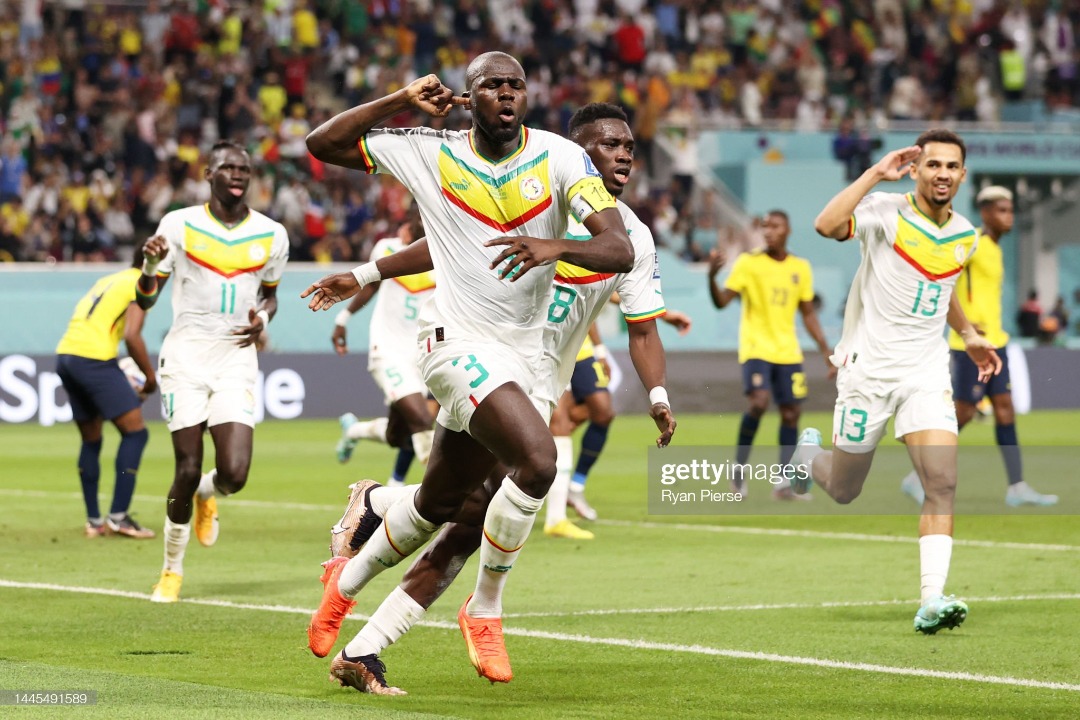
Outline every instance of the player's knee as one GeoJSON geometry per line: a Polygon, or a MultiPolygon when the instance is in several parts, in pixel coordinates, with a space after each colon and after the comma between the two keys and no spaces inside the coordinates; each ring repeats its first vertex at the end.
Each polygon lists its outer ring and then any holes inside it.
{"type": "Polygon", "coordinates": [[[764,415],[768,408],[769,403],[768,396],[763,394],[753,393],[748,398],[748,412],[752,417],[760,419],[764,415]]]}
{"type": "Polygon", "coordinates": [[[795,405],[796,406],[784,406],[780,408],[781,423],[786,426],[793,427],[797,425],[801,415],[801,410],[799,406],[795,405]]]}
{"type": "Polygon", "coordinates": [[[848,487],[846,488],[839,488],[834,491],[833,498],[837,504],[846,505],[852,503],[861,493],[861,487],[848,487]]]}
{"type": "Polygon", "coordinates": [[[605,407],[594,410],[590,413],[590,421],[595,424],[603,426],[610,426],[616,416],[614,409],[609,404],[605,407]]]}
{"type": "Polygon", "coordinates": [[[218,489],[227,494],[233,494],[240,491],[246,485],[250,463],[248,459],[240,458],[218,463],[217,468],[218,473],[214,483],[218,489]]]}
{"type": "Polygon", "coordinates": [[[995,424],[1000,425],[1010,425],[1015,423],[1015,412],[1011,397],[1010,395],[995,396],[992,400],[995,419],[995,424]]]}
{"type": "Polygon", "coordinates": [[[933,499],[949,499],[955,496],[957,481],[957,475],[954,469],[933,468],[924,470],[924,476],[923,480],[924,488],[927,497],[933,499]]]}
{"type": "Polygon", "coordinates": [[[958,426],[963,427],[973,419],[976,412],[976,407],[974,404],[965,402],[958,402],[956,405],[956,413],[958,426]]]}
{"type": "Polygon", "coordinates": [[[175,472],[175,482],[185,487],[189,486],[193,487],[197,485],[201,476],[201,466],[195,457],[182,456],[176,459],[175,472]]]}
{"type": "Polygon", "coordinates": [[[522,459],[515,471],[514,477],[517,485],[524,491],[534,497],[544,497],[554,480],[556,473],[556,454],[553,442],[549,442],[538,448],[530,449],[522,459]]]}

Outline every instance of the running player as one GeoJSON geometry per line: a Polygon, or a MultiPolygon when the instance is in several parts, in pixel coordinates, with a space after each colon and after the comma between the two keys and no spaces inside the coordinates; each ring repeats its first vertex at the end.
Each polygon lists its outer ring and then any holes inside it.
{"type": "MultiPolygon", "coordinates": [[[[629,325],[630,353],[644,387],[652,388],[650,413],[662,433],[657,444],[666,446],[676,426],[664,393],[665,359],[655,320],[665,314],[655,249],[649,229],[621,202],[618,206],[635,247],[634,270],[625,274],[598,273],[588,280],[571,284],[558,276],[550,292],[544,335],[544,358],[537,371],[544,380],[535,389],[535,399],[548,415],[573,374],[575,356],[591,324],[616,288],[625,318],[643,318],[629,325]]],[[[386,685],[385,667],[377,655],[412,627],[458,574],[467,558],[480,548],[484,533],[484,510],[499,484],[490,481],[471,496],[453,524],[447,526],[411,567],[401,585],[391,593],[368,622],[331,665],[331,678],[364,692],[387,695],[405,694],[401,689],[386,685]]],[[[570,121],[569,137],[585,147],[612,195],[620,195],[628,179],[633,156],[634,139],[621,108],[604,102],[582,107],[570,121]]],[[[389,502],[411,499],[411,489],[373,488],[363,505],[351,504],[341,523],[360,529],[352,538],[354,548],[370,538],[389,502]]],[[[331,643],[312,649],[322,657],[333,647],[331,643]]],[[[334,591],[327,575],[323,577],[328,592],[334,591]]],[[[338,558],[327,563],[331,567],[342,563],[338,558]]]]}
{"type": "MultiPolygon", "coordinates": [[[[364,438],[400,448],[389,484],[402,486],[413,458],[418,457],[421,463],[427,463],[432,441],[434,417],[428,406],[427,391],[417,365],[416,333],[419,308],[434,293],[435,275],[431,271],[411,276],[395,278],[383,287],[381,283],[372,283],[356,294],[336,318],[332,341],[339,356],[347,353],[346,328],[349,317],[367,304],[380,289],[370,323],[368,370],[382,391],[389,410],[388,417],[360,422],[352,412],[340,417],[342,435],[337,446],[337,459],[343,463],[349,460],[357,442],[364,438]]],[[[393,254],[423,236],[423,227],[418,208],[413,204],[397,236],[380,240],[372,250],[371,257],[375,259],[393,254]]]]}
{"type": "MultiPolygon", "coordinates": [[[[957,281],[956,293],[966,315],[979,332],[995,347],[1002,362],[1001,373],[984,382],[980,379],[978,369],[964,351],[964,342],[954,330],[949,333],[949,344],[951,351],[952,385],[958,425],[960,430],[974,418],[978,404],[985,397],[989,397],[994,413],[996,439],[1006,467],[1008,486],[1005,498],[1006,504],[1013,507],[1025,505],[1050,506],[1058,502],[1057,496],[1040,494],[1023,479],[1022,465],[1017,435],[1006,346],[1010,338],[1002,326],[1002,303],[1001,292],[1004,275],[1003,253],[999,245],[1001,237],[1012,229],[1014,221],[1013,195],[1011,191],[1001,186],[990,186],[981,190],[976,197],[982,221],[977,249],[957,281]]],[[[925,498],[917,473],[913,472],[902,480],[901,489],[921,505],[925,498]]]]}
{"type": "Polygon", "coordinates": [[[74,420],[82,438],[78,466],[87,516],[85,535],[91,538],[113,533],[139,539],[154,538],[154,532],[139,525],[129,514],[138,468],[149,437],[141,410],[141,401],[156,390],[157,379],[141,333],[146,312],[136,304],[136,282],[143,259],[141,246],[135,250],[132,268],[108,275],[98,280],[77,305],[57,349],[57,372],[68,395],[74,420]],[[102,517],[98,500],[103,422],[106,418],[113,423],[122,436],[115,459],[115,480],[112,503],[108,516],[102,517]],[[138,396],[117,362],[118,344],[122,336],[129,354],[145,378],[138,396]]]}
{"type": "MultiPolygon", "coordinates": [[[[780,209],[766,213],[763,224],[764,249],[740,254],[722,288],[716,283],[716,276],[727,260],[723,252],[714,250],[709,259],[709,286],[713,304],[721,310],[738,297],[741,302],[739,356],[748,408],[742,417],[738,434],[736,458],[740,465],[747,462],[760,421],[768,407],[771,394],[779,408],[781,420],[779,434],[780,462],[786,465],[795,449],[802,403],[807,395],[806,377],[802,367],[803,355],[796,332],[795,315],[801,313],[804,325],[823,355],[831,378],[836,373],[828,358],[831,353],[813,305],[814,291],[811,266],[808,261],[787,252],[787,242],[791,230],[788,215],[780,209]]],[[[789,486],[774,488],[774,497],[783,498],[793,497],[789,486]]],[[[733,490],[745,494],[749,491],[743,478],[733,484],[733,490]]]]}
{"type": "Polygon", "coordinates": [[[904,442],[926,493],[920,523],[921,606],[914,619],[915,630],[929,634],[961,624],[969,612],[965,602],[943,594],[952,552],[953,512],[957,470],[957,423],[951,396],[945,323],[958,331],[983,380],[1001,369],[993,346],[981,337],[965,316],[952,289],[978,241],[974,227],[952,208],[952,201],[966,175],[964,142],[955,132],[939,129],[922,133],[914,146],[891,152],[831,200],[815,220],[815,229],[823,236],[843,240],[858,238],[863,256],[846,305],[843,334],[832,359],[839,369],[833,427],[833,451],[822,451],[820,432],[810,427],[803,432],[792,460],[797,472],[792,489],[804,494],[813,479],[838,503],[851,503],[860,493],[889,418],[895,416],[895,435],[904,442]],[[909,173],[916,185],[913,194],[871,192],[880,181],[897,181],[909,173]]]}
{"type": "MultiPolygon", "coordinates": [[[[379,572],[395,565],[425,543],[443,523],[449,521],[498,461],[510,471],[488,509],[476,590],[462,608],[460,620],[473,663],[486,678],[507,682],[512,675],[501,634],[502,590],[555,474],[555,448],[546,421],[528,399],[542,353],[544,311],[557,260],[566,260],[602,273],[625,272],[633,267],[633,250],[615,203],[585,152],[558,135],[522,127],[528,104],[524,70],[513,57],[495,51],[478,56],[466,70],[469,98],[457,97],[433,75],[421,78],[395,93],[344,112],[318,127],[308,139],[309,150],[320,160],[341,166],[393,174],[406,185],[420,206],[438,283],[433,297],[420,311],[421,372],[441,408],[431,458],[415,502],[397,503],[390,509],[380,532],[343,569],[337,586],[348,602],[379,572]],[[422,128],[373,130],[375,125],[414,107],[435,116],[446,116],[455,104],[471,107],[472,129],[466,132],[422,128]],[[571,211],[594,236],[583,243],[563,239],[571,211]]],[[[323,279],[303,293],[312,309],[323,309],[356,292],[361,285],[381,278],[381,261],[323,279]]],[[[312,626],[340,627],[342,605],[324,602],[312,626]]]]}
{"type": "Polygon", "coordinates": [[[242,147],[230,141],[218,141],[211,150],[205,174],[212,195],[208,204],[168,212],[145,249],[146,261],[139,279],[140,305],[150,307],[171,275],[178,277],[172,299],[174,319],[159,356],[163,410],[172,438],[176,461],[174,479],[168,495],[164,567],[150,599],[155,602],[176,602],[179,597],[194,497],[196,538],[206,547],[215,544],[218,534],[216,497],[234,494],[245,486],[251,461],[258,363],[255,343],[277,310],[276,289],[288,257],[289,241],[284,226],[247,207],[244,198],[251,176],[251,158],[242,147]],[[208,427],[215,446],[215,468],[200,477],[203,458],[203,433],[208,427]]]}

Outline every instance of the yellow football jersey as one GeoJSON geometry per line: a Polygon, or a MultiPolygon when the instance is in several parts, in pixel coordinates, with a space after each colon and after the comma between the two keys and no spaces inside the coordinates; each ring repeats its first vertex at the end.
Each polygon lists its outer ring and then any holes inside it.
{"type": "Polygon", "coordinates": [[[742,306],[739,339],[739,363],[758,359],[777,364],[792,364],[802,362],[803,356],[796,333],[795,318],[800,302],[812,300],[814,295],[811,266],[808,261],[790,254],[779,262],[761,250],[738,256],[724,287],[739,293],[742,306]]]}
{"type": "Polygon", "coordinates": [[[579,362],[587,359],[591,357],[595,354],[593,343],[590,336],[586,335],[576,357],[575,362],[579,362]]]}
{"type": "MultiPolygon", "coordinates": [[[[980,232],[980,241],[958,279],[955,291],[966,316],[997,349],[1007,345],[1010,336],[1002,328],[1002,289],[1004,277],[1003,253],[999,244],[980,232]]],[[[958,333],[950,328],[949,345],[953,350],[963,350],[965,346],[958,333]]]]}
{"type": "Polygon", "coordinates": [[[90,290],[78,303],[65,333],[56,349],[57,354],[73,355],[98,360],[108,360],[117,357],[119,343],[124,334],[126,309],[135,300],[137,280],[142,271],[138,268],[131,268],[106,276],[97,281],[90,290]]]}

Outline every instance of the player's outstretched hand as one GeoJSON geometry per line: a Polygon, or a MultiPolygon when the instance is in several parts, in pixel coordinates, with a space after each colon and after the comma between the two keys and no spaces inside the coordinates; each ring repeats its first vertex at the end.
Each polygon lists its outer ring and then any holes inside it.
{"type": "Polygon", "coordinates": [[[979,369],[979,382],[986,382],[992,377],[998,375],[1002,368],[1002,362],[993,345],[982,336],[973,333],[964,336],[966,352],[979,369]]]}
{"type": "Polygon", "coordinates": [[[332,334],[332,341],[335,351],[338,355],[343,356],[348,353],[347,342],[347,332],[346,327],[336,324],[332,334]]]}
{"type": "Polygon", "coordinates": [[[155,264],[164,259],[168,252],[168,242],[163,236],[155,235],[146,242],[143,247],[143,257],[155,264]]]}
{"type": "Polygon", "coordinates": [[[469,99],[465,97],[455,96],[452,90],[443,84],[437,76],[432,73],[424,77],[416,79],[405,88],[406,95],[413,106],[435,117],[446,117],[455,106],[471,107],[469,99]]]}
{"type": "Polygon", "coordinates": [[[686,314],[680,311],[674,310],[669,310],[660,318],[665,322],[675,327],[680,335],[684,335],[688,334],[692,326],[691,318],[686,314]]]}
{"type": "Polygon", "coordinates": [[[709,276],[713,277],[718,274],[721,268],[726,264],[727,258],[726,253],[722,250],[718,248],[715,248],[710,251],[708,258],[709,272],[709,276]]]}
{"type": "Polygon", "coordinates": [[[677,424],[672,412],[670,406],[665,403],[654,403],[650,410],[650,415],[661,433],[656,442],[659,448],[667,447],[675,431],[677,424]]]}
{"type": "Polygon", "coordinates": [[[559,259],[560,251],[557,243],[551,240],[520,236],[503,236],[486,242],[485,247],[506,246],[489,267],[493,270],[505,261],[506,263],[498,275],[502,279],[510,277],[513,283],[532,268],[553,263],[559,259]]]}
{"type": "Polygon", "coordinates": [[[921,153],[921,149],[917,146],[911,146],[890,152],[875,164],[874,170],[882,180],[891,181],[897,181],[908,175],[910,164],[916,160],[921,153]]]}
{"type": "Polygon", "coordinates": [[[260,334],[265,328],[262,318],[258,316],[256,308],[249,308],[249,325],[234,331],[230,334],[240,338],[238,343],[240,347],[247,347],[254,344],[258,341],[260,334]]]}
{"type": "Polygon", "coordinates": [[[343,272],[329,275],[315,282],[302,292],[300,297],[305,298],[312,296],[308,306],[312,311],[327,310],[335,304],[351,297],[360,290],[360,286],[352,272],[343,272]]]}
{"type": "Polygon", "coordinates": [[[832,362],[830,358],[830,354],[825,354],[824,359],[827,369],[827,379],[830,381],[834,381],[836,378],[838,373],[838,369],[832,362]]]}

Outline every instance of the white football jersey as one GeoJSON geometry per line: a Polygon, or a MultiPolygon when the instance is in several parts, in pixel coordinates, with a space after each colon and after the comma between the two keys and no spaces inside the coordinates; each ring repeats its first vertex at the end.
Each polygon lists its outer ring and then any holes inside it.
{"type": "MultiPolygon", "coordinates": [[[[417,336],[417,324],[420,308],[432,296],[435,286],[435,275],[433,271],[384,280],[379,285],[370,325],[369,352],[373,354],[389,350],[415,353],[417,336]]],[[[399,237],[384,238],[375,244],[370,257],[371,261],[391,255],[405,247],[399,237]]]]}
{"type": "MultiPolygon", "coordinates": [[[[563,262],[557,263],[555,282],[551,290],[544,330],[544,361],[555,365],[555,378],[550,388],[544,388],[540,395],[551,393],[554,397],[541,397],[546,401],[555,402],[569,383],[574,370],[576,358],[590,327],[614,292],[619,292],[621,310],[628,323],[642,322],[660,317],[666,312],[662,294],[658,257],[651,232],[623,202],[619,201],[617,206],[633,244],[635,257],[634,266],[630,272],[621,274],[597,273],[563,262]]],[[[566,237],[581,240],[589,239],[590,233],[579,223],[572,219],[566,237]]]]}
{"type": "Polygon", "coordinates": [[[954,211],[946,223],[940,227],[917,208],[913,194],[879,193],[867,195],[858,205],[851,220],[849,236],[860,239],[862,259],[852,284],[845,310],[843,337],[832,360],[837,366],[857,362],[868,376],[884,380],[905,379],[914,370],[928,365],[947,366],[948,352],[944,331],[951,296],[959,275],[974,251],[977,241],[976,230],[965,217],[954,211]]]}
{"type": "Polygon", "coordinates": [[[248,311],[256,306],[261,286],[277,286],[288,258],[289,242],[286,230],[281,224],[250,208],[247,218],[232,228],[226,227],[211,214],[208,204],[183,208],[166,214],[161,220],[156,233],[168,241],[169,251],[158,267],[157,274],[166,277],[175,276],[172,290],[173,322],[169,333],[209,339],[227,338],[231,332],[249,324],[248,311]]]}
{"type": "Polygon", "coordinates": [[[502,268],[489,268],[503,247],[485,247],[484,242],[503,236],[564,237],[570,213],[581,219],[615,204],[589,157],[578,145],[550,132],[522,128],[519,149],[498,161],[481,156],[474,146],[471,131],[442,131],[426,128],[372,130],[358,141],[368,172],[389,173],[402,182],[413,195],[421,212],[438,281],[432,302],[427,303],[420,314],[421,333],[440,325],[447,340],[476,338],[494,340],[527,355],[539,355],[554,266],[535,268],[515,282],[498,278],[502,268]]]}

